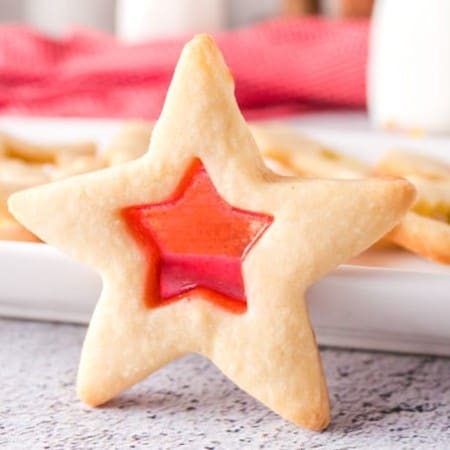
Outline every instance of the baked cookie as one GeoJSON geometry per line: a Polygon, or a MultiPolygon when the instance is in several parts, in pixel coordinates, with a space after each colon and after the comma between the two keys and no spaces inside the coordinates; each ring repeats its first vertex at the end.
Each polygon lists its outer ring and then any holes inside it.
{"type": "Polygon", "coordinates": [[[36,242],[41,242],[38,238],[15,220],[9,217],[0,216],[0,241],[6,240],[7,241],[13,241],[36,242]]]}
{"type": "Polygon", "coordinates": [[[402,221],[387,235],[387,238],[412,252],[424,257],[443,264],[450,264],[450,228],[448,223],[442,222],[411,212],[406,214],[402,221]]]}
{"type": "Polygon", "coordinates": [[[74,157],[85,156],[92,156],[96,154],[97,149],[95,143],[91,142],[62,143],[58,144],[36,144],[16,137],[4,132],[0,132],[0,157],[5,158],[11,158],[35,164],[48,164],[61,165],[61,160],[65,158],[73,159],[74,157]]]}
{"type": "Polygon", "coordinates": [[[42,172],[38,166],[13,158],[9,159],[0,159],[0,240],[31,241],[38,241],[38,239],[15,220],[8,211],[7,204],[7,200],[12,193],[50,181],[49,176],[42,172]]]}
{"type": "Polygon", "coordinates": [[[49,145],[35,144],[15,137],[0,131],[0,240],[34,241],[39,240],[17,223],[7,210],[7,199],[13,192],[77,174],[99,169],[105,167],[105,161],[98,155],[96,145],[90,142],[78,142],[67,144],[53,144],[49,145]]]}
{"type": "Polygon", "coordinates": [[[397,227],[396,226],[388,236],[392,241],[411,251],[424,257],[445,264],[450,264],[450,167],[442,162],[430,157],[396,150],[392,150],[385,155],[377,165],[376,169],[378,173],[404,177],[414,184],[417,190],[417,199],[411,210],[397,227]]]}
{"type": "Polygon", "coordinates": [[[40,237],[99,271],[103,280],[103,290],[90,323],[82,353],[78,376],[78,394],[82,401],[94,406],[104,403],[169,362],[189,352],[197,352],[209,358],[237,385],[282,416],[301,426],[315,430],[325,429],[329,420],[329,404],[326,384],[304,297],[307,287],[341,263],[365,249],[396,224],[414,200],[414,187],[404,180],[319,180],[277,176],[264,165],[253,138],[237,106],[231,74],[212,38],[201,34],[185,46],[175,71],[160,118],[154,128],[149,150],[143,157],[129,163],[17,193],[10,198],[10,209],[19,220],[40,237]]]}
{"type": "Polygon", "coordinates": [[[431,181],[435,180],[450,181],[450,167],[439,160],[428,156],[411,152],[392,149],[384,154],[383,158],[376,164],[376,171],[381,174],[397,176],[413,176],[431,181]]]}
{"type": "MultiPolygon", "coordinates": [[[[368,177],[372,175],[371,167],[358,160],[331,149],[319,142],[301,133],[293,127],[271,122],[252,124],[250,128],[262,155],[267,165],[278,174],[293,176],[321,177],[343,179],[356,179],[368,177]]],[[[397,246],[389,238],[383,237],[370,248],[380,250],[397,246]]]]}
{"type": "Polygon", "coordinates": [[[93,171],[102,169],[106,167],[106,161],[99,155],[95,154],[93,155],[72,155],[74,156],[66,155],[59,158],[58,164],[46,166],[41,169],[48,174],[52,181],[61,179],[93,171]]]}
{"type": "Polygon", "coordinates": [[[321,144],[303,135],[291,127],[271,123],[251,126],[252,131],[261,152],[268,161],[276,163],[272,166],[276,172],[290,174],[338,178],[358,178],[370,176],[372,172],[379,175],[405,177],[415,184],[419,193],[416,203],[410,212],[393,231],[378,242],[371,248],[382,249],[391,246],[399,246],[419,255],[443,263],[450,263],[450,230],[448,226],[450,214],[449,187],[450,174],[449,167],[437,160],[422,155],[393,150],[387,153],[378,164],[375,170],[361,162],[325,147],[321,144]]]}
{"type": "Polygon", "coordinates": [[[150,122],[134,120],[127,123],[123,126],[105,150],[105,158],[109,166],[113,166],[134,160],[146,153],[149,146],[153,126],[150,122]]]}
{"type": "Polygon", "coordinates": [[[282,169],[294,171],[298,174],[306,176],[349,179],[371,176],[371,168],[356,159],[337,152],[310,138],[300,133],[292,127],[275,123],[252,124],[250,128],[259,149],[264,158],[277,163],[282,169]]]}
{"type": "MultiPolygon", "coordinates": [[[[263,156],[266,164],[275,172],[282,175],[293,176],[301,175],[308,176],[320,176],[342,178],[358,178],[367,174],[369,169],[354,159],[340,154],[301,134],[284,125],[269,123],[249,124],[250,129],[263,156]]],[[[144,121],[130,121],[123,126],[105,150],[105,158],[109,166],[120,164],[134,160],[146,153],[151,139],[152,124],[144,121]]]]}

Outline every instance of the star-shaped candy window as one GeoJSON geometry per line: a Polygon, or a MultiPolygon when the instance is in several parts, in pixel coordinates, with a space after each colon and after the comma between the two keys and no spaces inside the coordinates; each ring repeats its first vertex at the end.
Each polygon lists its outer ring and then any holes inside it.
{"type": "Polygon", "coordinates": [[[205,168],[199,159],[195,159],[172,196],[163,202],[132,206],[123,209],[122,214],[133,235],[151,260],[158,259],[157,270],[153,267],[149,270],[145,298],[148,307],[160,306],[186,298],[193,294],[235,313],[245,312],[247,307],[242,269],[242,264],[247,254],[271,223],[273,219],[270,215],[246,211],[232,206],[225,201],[216,190],[205,168]],[[155,275],[159,277],[159,283],[154,282],[155,275]]]}

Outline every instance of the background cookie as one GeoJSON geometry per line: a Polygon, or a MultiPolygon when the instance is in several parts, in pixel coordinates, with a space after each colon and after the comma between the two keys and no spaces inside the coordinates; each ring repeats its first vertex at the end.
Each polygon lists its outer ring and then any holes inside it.
{"type": "Polygon", "coordinates": [[[383,157],[376,166],[377,173],[399,176],[403,176],[413,183],[417,189],[417,197],[411,211],[397,227],[388,235],[391,240],[405,248],[424,257],[441,263],[450,264],[450,166],[433,158],[404,151],[391,150],[383,157]]]}
{"type": "Polygon", "coordinates": [[[114,137],[105,150],[104,156],[109,166],[114,166],[126,162],[134,160],[145,154],[149,147],[151,135],[153,127],[151,123],[144,121],[138,121],[136,120],[127,122],[114,137]]]}
{"type": "Polygon", "coordinates": [[[7,133],[0,132],[0,218],[2,222],[0,226],[0,238],[4,240],[13,240],[24,241],[37,240],[37,238],[24,229],[9,213],[7,207],[7,201],[10,195],[14,192],[53,181],[57,179],[64,178],[81,173],[104,168],[106,163],[98,153],[96,145],[91,142],[82,142],[54,144],[49,145],[32,143],[15,137],[7,133]]]}
{"type": "Polygon", "coordinates": [[[252,124],[250,128],[260,152],[264,157],[277,162],[284,168],[293,170],[298,174],[309,176],[329,178],[359,178],[369,176],[371,171],[365,164],[355,159],[335,151],[324,145],[300,133],[291,127],[272,123],[252,124]]]}

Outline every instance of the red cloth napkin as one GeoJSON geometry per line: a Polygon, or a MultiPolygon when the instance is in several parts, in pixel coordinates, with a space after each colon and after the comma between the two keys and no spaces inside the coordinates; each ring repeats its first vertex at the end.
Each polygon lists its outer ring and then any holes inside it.
{"type": "MultiPolygon", "coordinates": [[[[125,45],[109,35],[79,29],[65,39],[52,39],[28,28],[19,26],[2,26],[0,30],[0,113],[54,116],[107,117],[137,117],[156,118],[159,114],[174,67],[184,42],[189,38],[169,41],[149,42],[137,45],[125,45]]],[[[368,21],[338,21],[315,18],[281,19],[215,35],[235,78],[237,98],[245,114],[265,116],[283,112],[340,107],[363,107],[365,103],[365,73],[368,27],[368,21]]]]}

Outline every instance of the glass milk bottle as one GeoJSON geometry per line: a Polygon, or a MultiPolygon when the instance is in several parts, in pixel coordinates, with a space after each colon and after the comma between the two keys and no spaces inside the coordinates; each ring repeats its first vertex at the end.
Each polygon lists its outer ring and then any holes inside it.
{"type": "Polygon", "coordinates": [[[369,113],[374,124],[379,127],[399,129],[415,132],[429,132],[450,133],[450,0],[377,0],[375,7],[371,32],[368,71],[368,93],[369,113]]]}

